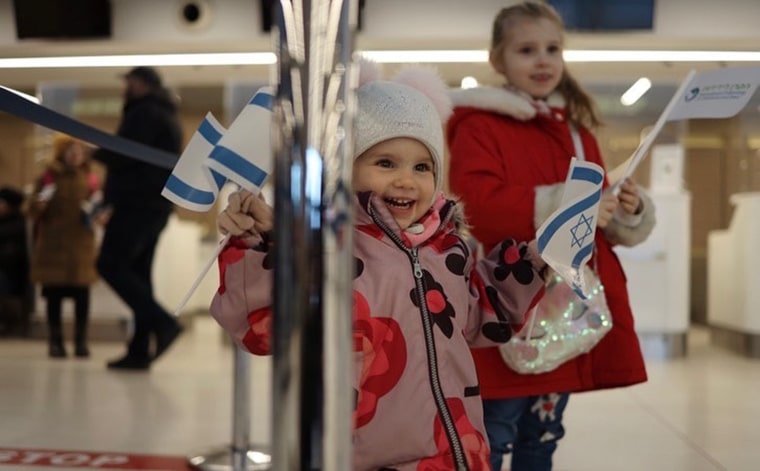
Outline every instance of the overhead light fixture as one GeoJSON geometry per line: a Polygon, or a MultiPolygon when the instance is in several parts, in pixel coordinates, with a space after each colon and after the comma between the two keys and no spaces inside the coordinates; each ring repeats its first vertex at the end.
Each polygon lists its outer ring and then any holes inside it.
{"type": "Polygon", "coordinates": [[[87,56],[33,57],[0,59],[0,68],[74,68],[107,67],[162,66],[213,66],[236,65],[268,65],[276,63],[276,54],[268,52],[257,52],[253,53],[199,53],[119,55],[87,56]]]}
{"type": "Polygon", "coordinates": [[[620,102],[625,106],[630,106],[637,102],[651,87],[651,82],[647,77],[642,77],[637,80],[628,90],[621,95],[620,102]]]}
{"type": "MultiPolygon", "coordinates": [[[[126,55],[74,56],[0,58],[0,68],[12,69],[39,68],[128,67],[141,65],[158,66],[220,66],[243,65],[270,65],[276,63],[276,55],[271,52],[223,52],[215,53],[140,54],[126,55]]],[[[563,55],[566,62],[760,62],[760,52],[752,51],[680,51],[636,50],[566,50],[563,55]]],[[[488,63],[488,50],[377,50],[360,52],[365,58],[381,63],[488,63]]]]}
{"type": "Polygon", "coordinates": [[[471,76],[467,76],[462,78],[460,85],[461,88],[464,89],[474,88],[478,86],[478,82],[476,78],[471,76]]]}

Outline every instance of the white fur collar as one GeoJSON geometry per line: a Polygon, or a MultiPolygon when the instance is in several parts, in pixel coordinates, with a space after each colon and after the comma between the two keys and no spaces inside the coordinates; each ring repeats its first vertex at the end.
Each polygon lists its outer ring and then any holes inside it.
{"type": "MultiPolygon", "coordinates": [[[[526,121],[535,117],[537,110],[530,98],[511,90],[501,87],[478,87],[467,89],[451,89],[449,94],[455,107],[472,107],[507,115],[519,120],[526,121]]],[[[564,101],[559,94],[553,93],[547,101],[550,106],[564,106],[564,101]]]]}

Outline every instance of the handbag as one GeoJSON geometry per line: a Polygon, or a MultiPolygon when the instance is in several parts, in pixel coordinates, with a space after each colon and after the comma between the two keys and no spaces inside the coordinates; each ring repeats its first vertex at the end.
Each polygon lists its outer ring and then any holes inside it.
{"type": "Polygon", "coordinates": [[[563,363],[591,350],[612,328],[612,317],[606,302],[603,286],[592,269],[587,266],[584,269],[584,278],[590,291],[586,300],[582,298],[557,274],[552,275],[547,281],[544,295],[534,308],[528,323],[506,343],[500,345],[499,349],[503,359],[510,368],[521,374],[539,374],[553,370],[563,363]]]}
{"type": "MultiPolygon", "coordinates": [[[[586,299],[581,298],[556,272],[547,279],[545,293],[534,308],[528,323],[506,343],[500,345],[499,349],[503,359],[510,368],[521,374],[539,374],[554,370],[563,363],[591,350],[612,328],[612,317],[605,299],[604,288],[594,270],[585,265],[583,274],[589,293],[586,299]]],[[[577,129],[572,123],[568,122],[576,159],[585,160],[585,154],[580,136],[577,129]]]]}

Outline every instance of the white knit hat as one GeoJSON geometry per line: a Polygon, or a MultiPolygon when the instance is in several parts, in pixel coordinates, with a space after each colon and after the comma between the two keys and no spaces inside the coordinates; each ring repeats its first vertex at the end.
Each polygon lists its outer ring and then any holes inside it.
{"type": "MultiPolygon", "coordinates": [[[[406,137],[418,140],[428,148],[434,161],[435,185],[435,195],[439,192],[442,186],[444,145],[442,125],[451,113],[452,107],[445,84],[433,69],[419,66],[405,68],[390,81],[373,80],[361,85],[357,88],[358,108],[356,119],[354,123],[354,159],[371,147],[383,141],[395,138],[406,137]]],[[[363,63],[362,67],[370,66],[363,63]]]]}

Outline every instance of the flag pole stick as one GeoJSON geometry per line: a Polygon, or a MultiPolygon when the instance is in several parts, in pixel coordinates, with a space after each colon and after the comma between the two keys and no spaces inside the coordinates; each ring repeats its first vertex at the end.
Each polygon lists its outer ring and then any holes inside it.
{"type": "Polygon", "coordinates": [[[640,143],[630,159],[630,162],[626,170],[621,177],[615,184],[614,191],[616,195],[619,191],[619,184],[623,182],[626,178],[630,177],[646,154],[658,135],[678,101],[683,95],[687,86],[688,86],[696,72],[692,69],[683,81],[658,119],[653,128],[640,143]]]}
{"type": "Polygon", "coordinates": [[[183,298],[174,312],[174,316],[179,316],[182,312],[192,296],[204,278],[214,262],[216,261],[219,255],[230,239],[230,234],[227,234],[220,242],[212,255],[208,260],[194,282],[191,287],[183,298]]]}

